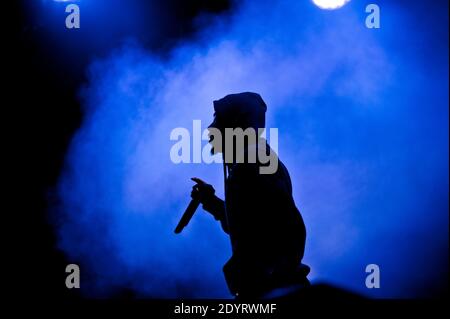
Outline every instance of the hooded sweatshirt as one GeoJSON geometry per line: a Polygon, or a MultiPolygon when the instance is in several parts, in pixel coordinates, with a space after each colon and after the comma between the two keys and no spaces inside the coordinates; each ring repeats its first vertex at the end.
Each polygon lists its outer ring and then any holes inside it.
{"type": "MultiPolygon", "coordinates": [[[[278,164],[276,172],[272,174],[260,174],[261,163],[235,163],[231,165],[225,184],[225,202],[218,199],[209,206],[204,204],[204,209],[208,210],[221,222],[224,229],[230,236],[232,251],[232,256],[225,265],[223,269],[230,292],[235,295],[254,297],[258,297],[272,289],[289,284],[305,281],[310,268],[300,264],[304,254],[306,234],[305,226],[302,217],[293,200],[291,179],[286,168],[280,160],[276,157],[278,164]]],[[[250,92],[232,94],[213,102],[216,116],[224,127],[245,129],[252,126],[255,130],[265,127],[265,114],[267,106],[259,94],[250,92]]]]}

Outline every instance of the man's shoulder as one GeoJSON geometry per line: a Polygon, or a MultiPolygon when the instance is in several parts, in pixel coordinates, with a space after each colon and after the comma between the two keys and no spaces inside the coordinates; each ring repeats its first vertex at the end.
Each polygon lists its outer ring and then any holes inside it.
{"type": "Polygon", "coordinates": [[[282,165],[281,161],[280,161],[276,171],[272,173],[265,173],[262,169],[265,165],[261,163],[237,163],[231,166],[230,170],[229,179],[238,180],[245,178],[256,179],[261,181],[270,181],[270,180],[283,178],[286,174],[286,168],[282,165]]]}

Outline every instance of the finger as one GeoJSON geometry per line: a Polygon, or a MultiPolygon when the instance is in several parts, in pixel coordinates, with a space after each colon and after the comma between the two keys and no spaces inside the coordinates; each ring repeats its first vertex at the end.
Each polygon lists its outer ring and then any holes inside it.
{"type": "Polygon", "coordinates": [[[206,182],[205,182],[199,178],[195,177],[193,177],[190,179],[198,184],[206,184],[206,182]]]}

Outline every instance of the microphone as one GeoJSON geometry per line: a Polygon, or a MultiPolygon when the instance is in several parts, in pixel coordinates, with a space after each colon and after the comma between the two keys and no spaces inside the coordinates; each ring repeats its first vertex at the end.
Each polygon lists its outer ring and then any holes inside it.
{"type": "Polygon", "coordinates": [[[183,230],[185,226],[187,226],[192,217],[197,209],[200,203],[201,202],[197,199],[192,199],[189,204],[175,229],[175,234],[179,234],[183,230]]]}

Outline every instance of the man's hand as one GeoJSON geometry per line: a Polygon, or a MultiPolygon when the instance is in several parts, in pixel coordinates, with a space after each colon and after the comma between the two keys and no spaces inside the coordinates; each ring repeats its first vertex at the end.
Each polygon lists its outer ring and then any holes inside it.
{"type": "Polygon", "coordinates": [[[200,203],[204,205],[204,203],[209,204],[207,203],[215,198],[215,190],[212,185],[208,184],[199,178],[194,177],[190,179],[197,183],[193,186],[191,194],[191,197],[200,201],[200,203]]]}
{"type": "Polygon", "coordinates": [[[228,226],[226,219],[225,212],[225,205],[224,201],[219,198],[215,195],[215,190],[212,185],[208,184],[199,178],[193,177],[192,180],[198,184],[194,185],[191,193],[191,197],[200,201],[203,206],[203,209],[212,215],[216,220],[220,220],[223,230],[227,233],[229,233],[228,226]]]}

